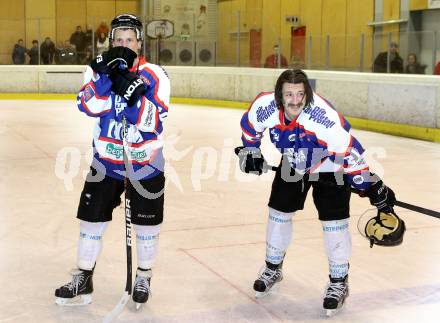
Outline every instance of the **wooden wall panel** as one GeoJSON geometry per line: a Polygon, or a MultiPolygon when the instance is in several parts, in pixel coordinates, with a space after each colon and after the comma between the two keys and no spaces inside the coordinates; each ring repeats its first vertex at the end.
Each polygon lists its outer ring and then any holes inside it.
{"type": "MultiPolygon", "coordinates": [[[[383,21],[400,19],[400,0],[383,0],[383,21]]],[[[384,51],[387,47],[388,42],[386,34],[391,33],[392,35],[392,40],[398,42],[399,42],[399,24],[394,24],[392,25],[387,25],[383,27],[383,35],[384,33],[383,41],[384,51]]]]}
{"type": "Polygon", "coordinates": [[[72,33],[76,30],[76,26],[80,25],[83,31],[87,30],[86,29],[86,0],[57,0],[56,5],[56,13],[57,21],[56,19],[57,37],[57,45],[60,46],[65,40],[69,40],[72,33]]]}
{"type": "Polygon", "coordinates": [[[106,21],[104,22],[110,23],[112,18],[115,16],[116,8],[116,4],[115,0],[87,0],[86,6],[87,18],[86,23],[93,26],[98,26],[101,21],[106,21]]]}
{"type": "Polygon", "coordinates": [[[0,1],[0,19],[23,19],[25,15],[25,0],[17,0],[13,1],[0,1]]]}
{"type": "Polygon", "coordinates": [[[25,46],[27,42],[26,37],[24,4],[24,0],[18,0],[16,1],[0,1],[0,28],[2,31],[0,34],[0,64],[12,64],[12,59],[11,55],[14,46],[20,38],[24,40],[25,46]]]}
{"type": "Polygon", "coordinates": [[[136,0],[116,0],[115,9],[115,15],[121,14],[124,13],[129,13],[137,15],[139,14],[138,11],[138,5],[136,0]]]}
{"type": "Polygon", "coordinates": [[[253,29],[261,29],[263,21],[262,20],[262,16],[263,0],[255,0],[253,1],[247,1],[246,4],[246,8],[245,12],[246,16],[246,22],[248,30],[253,29]]]}
{"type": "Polygon", "coordinates": [[[300,17],[303,25],[306,26],[306,34],[307,38],[306,45],[306,57],[310,56],[309,55],[309,36],[313,36],[312,45],[312,51],[311,55],[312,59],[312,67],[314,66],[318,67],[323,66],[325,62],[322,61],[321,56],[321,52],[322,26],[322,0],[301,0],[301,15],[300,17]]]}
{"type": "Polygon", "coordinates": [[[273,54],[273,49],[274,45],[278,43],[281,39],[280,31],[281,27],[281,0],[263,0],[262,17],[263,26],[262,29],[262,52],[263,64],[267,56],[273,54]]]}
{"type": "Polygon", "coordinates": [[[291,28],[294,26],[290,23],[286,22],[286,16],[295,16],[300,17],[301,0],[281,0],[281,5],[280,10],[281,14],[280,17],[280,33],[282,47],[281,45],[282,54],[287,58],[289,64],[292,58],[291,55],[291,28]]]}
{"type": "Polygon", "coordinates": [[[252,1],[247,1],[245,5],[246,23],[246,28],[249,32],[249,36],[245,38],[244,47],[241,51],[248,62],[249,66],[261,67],[264,62],[263,47],[264,30],[263,29],[263,0],[256,0],[252,1]],[[251,43],[252,39],[257,41],[255,43],[251,43]],[[251,34],[251,30],[253,30],[252,34],[254,38],[252,38],[251,34]]]}
{"type": "Polygon", "coordinates": [[[410,0],[409,6],[409,10],[421,10],[428,9],[428,0],[410,0]]]}
{"type": "Polygon", "coordinates": [[[6,20],[0,19],[0,29],[3,31],[0,35],[0,64],[12,64],[12,53],[14,45],[17,43],[18,39],[22,38],[26,46],[25,27],[24,20],[6,20]]]}
{"type": "Polygon", "coordinates": [[[236,29],[236,17],[232,15],[232,5],[233,1],[218,2],[218,27],[219,31],[218,36],[217,57],[218,59],[217,63],[220,65],[233,65],[235,62],[234,58],[236,53],[235,46],[235,38],[230,33],[236,29]]]}
{"type": "Polygon", "coordinates": [[[38,0],[26,0],[25,5],[26,29],[26,38],[29,40],[35,39],[39,40],[40,44],[46,37],[50,37],[54,42],[56,39],[56,26],[55,19],[56,15],[55,10],[55,0],[40,1],[38,0]]]}
{"type": "Polygon", "coordinates": [[[346,22],[347,0],[323,0],[322,5],[322,29],[323,33],[322,46],[322,61],[326,63],[327,61],[327,54],[329,57],[329,62],[331,67],[341,68],[345,66],[346,30],[346,22]],[[327,34],[329,37],[329,54],[328,54],[326,45],[327,41],[327,34]]]}
{"type": "Polygon", "coordinates": [[[372,40],[373,28],[367,25],[369,22],[373,21],[374,13],[374,0],[366,0],[362,1],[347,1],[347,17],[346,32],[347,36],[346,53],[346,60],[347,66],[355,68],[360,67],[360,38],[361,34],[365,34],[364,51],[364,68],[370,68],[372,61],[372,40]]]}

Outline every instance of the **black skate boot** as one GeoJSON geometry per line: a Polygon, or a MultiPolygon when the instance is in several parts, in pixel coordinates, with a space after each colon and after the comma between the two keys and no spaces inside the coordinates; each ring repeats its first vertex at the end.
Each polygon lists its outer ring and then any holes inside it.
{"type": "Polygon", "coordinates": [[[343,307],[345,300],[349,295],[348,275],[343,278],[334,278],[330,277],[330,281],[327,286],[324,297],[323,306],[327,316],[331,316],[341,309],[343,307]]]}
{"type": "Polygon", "coordinates": [[[270,266],[274,269],[269,268],[268,263],[260,272],[258,277],[255,281],[253,287],[256,292],[256,297],[259,298],[266,296],[283,278],[281,265],[278,266],[274,265],[270,266]]]}
{"type": "Polygon", "coordinates": [[[151,269],[145,270],[138,268],[136,274],[134,285],[132,298],[136,305],[137,311],[141,306],[141,305],[147,302],[149,297],[151,294],[150,283],[152,275],[151,269]]]}
{"type": "Polygon", "coordinates": [[[93,281],[92,283],[93,270],[86,270],[76,269],[71,272],[72,276],[72,281],[66,284],[55,290],[56,304],[68,306],[85,305],[89,304],[93,301],[91,295],[93,291],[93,281]]]}

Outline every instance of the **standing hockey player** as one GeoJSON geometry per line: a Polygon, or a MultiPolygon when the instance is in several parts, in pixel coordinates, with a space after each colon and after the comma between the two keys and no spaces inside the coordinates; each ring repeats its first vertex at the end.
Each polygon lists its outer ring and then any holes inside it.
{"type": "Polygon", "coordinates": [[[265,296],[283,278],[282,267],[283,261],[292,236],[292,218],[296,211],[303,209],[308,191],[313,186],[313,199],[322,225],[329,266],[329,282],[325,290],[323,306],[329,316],[342,307],[348,294],[348,282],[349,260],[351,253],[351,236],[349,230],[349,216],[350,186],[358,189],[363,196],[369,197],[371,204],[377,207],[380,214],[394,214],[393,207],[395,195],[376,175],[369,172],[369,168],[362,156],[364,151],[359,142],[351,135],[349,123],[323,98],[313,92],[306,74],[301,70],[286,70],[278,78],[274,92],[262,93],[257,96],[241,120],[243,146],[235,148],[239,158],[240,169],[244,172],[260,175],[267,170],[267,164],[260,150],[261,139],[264,131],[268,128],[271,141],[283,155],[274,177],[269,203],[269,213],[266,240],[266,264],[253,285],[257,297],[265,296]]]}
{"type": "Polygon", "coordinates": [[[111,220],[113,209],[121,203],[120,196],[124,190],[124,180],[128,173],[130,178],[125,182],[131,198],[132,223],[136,234],[137,268],[132,297],[137,304],[145,303],[149,299],[152,273],[151,269],[157,256],[160,225],[163,221],[164,189],[164,161],[162,152],[163,142],[163,122],[167,114],[170,96],[170,82],[166,73],[161,67],[147,62],[140,54],[143,38],[143,26],[136,16],[124,14],[115,17],[111,24],[110,38],[112,47],[109,51],[97,56],[87,68],[84,77],[85,82],[78,95],[77,102],[79,110],[96,119],[93,142],[94,158],[80,198],[77,217],[80,221],[80,231],[77,258],[77,269],[73,273],[72,281],[55,290],[56,303],[62,305],[82,305],[90,303],[93,290],[92,279],[96,261],[101,251],[104,231],[111,220]],[[123,117],[127,120],[128,133],[127,138],[129,148],[127,153],[130,169],[126,172],[123,160],[123,117]]]}

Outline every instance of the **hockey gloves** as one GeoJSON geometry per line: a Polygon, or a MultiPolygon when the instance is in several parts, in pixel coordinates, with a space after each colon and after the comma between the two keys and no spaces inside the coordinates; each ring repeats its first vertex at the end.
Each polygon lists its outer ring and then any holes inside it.
{"type": "Polygon", "coordinates": [[[121,70],[123,71],[118,71],[111,74],[109,76],[113,84],[112,85],[111,90],[122,97],[126,100],[129,107],[132,106],[145,94],[146,90],[144,83],[140,77],[136,73],[130,72],[127,70],[121,70]]]}
{"type": "Polygon", "coordinates": [[[375,183],[363,194],[360,196],[366,196],[369,198],[371,205],[377,207],[379,212],[388,213],[394,213],[393,208],[396,201],[395,195],[393,191],[388,187],[380,180],[375,183]]]}
{"type": "Polygon", "coordinates": [[[266,171],[266,167],[267,163],[264,158],[259,148],[251,147],[247,147],[241,146],[235,148],[235,152],[239,158],[239,165],[242,172],[249,173],[259,175],[266,171]]]}
{"type": "Polygon", "coordinates": [[[100,54],[90,63],[91,68],[96,72],[106,74],[110,74],[117,70],[123,70],[130,69],[133,65],[134,61],[137,56],[137,54],[129,48],[121,46],[117,46],[112,48],[111,49],[100,54]]]}

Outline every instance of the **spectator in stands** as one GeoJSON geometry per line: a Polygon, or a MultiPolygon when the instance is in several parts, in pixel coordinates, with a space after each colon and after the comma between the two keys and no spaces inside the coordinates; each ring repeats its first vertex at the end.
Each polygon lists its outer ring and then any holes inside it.
{"type": "Polygon", "coordinates": [[[382,73],[387,73],[387,68],[388,52],[390,55],[390,73],[403,73],[404,68],[403,67],[403,60],[400,56],[398,52],[398,44],[395,42],[391,42],[389,52],[387,51],[379,53],[374,62],[373,68],[373,72],[382,73]]]}
{"type": "Polygon", "coordinates": [[[94,33],[90,24],[86,26],[85,39],[85,46],[86,50],[87,48],[92,46],[94,42],[94,35],[95,37],[97,36],[92,34],[94,33]]]}
{"type": "Polygon", "coordinates": [[[17,44],[14,45],[13,53],[12,54],[12,58],[13,64],[24,64],[25,62],[25,54],[27,50],[26,49],[23,45],[23,39],[19,39],[17,43],[17,44]]]}
{"type": "Polygon", "coordinates": [[[48,65],[53,63],[55,54],[56,52],[55,45],[50,38],[51,37],[46,37],[44,42],[41,44],[40,49],[41,60],[42,64],[48,65]]]}
{"type": "Polygon", "coordinates": [[[434,70],[433,74],[436,75],[440,75],[440,61],[438,61],[434,69],[434,70]]]}
{"type": "Polygon", "coordinates": [[[85,50],[84,55],[79,57],[79,64],[84,65],[88,65],[91,61],[93,59],[92,54],[92,46],[87,46],[85,50]]]}
{"type": "Polygon", "coordinates": [[[98,27],[96,31],[96,35],[101,35],[99,34],[104,33],[107,37],[108,35],[109,29],[107,25],[103,20],[98,27]]]}
{"type": "Polygon", "coordinates": [[[70,43],[67,39],[64,43],[63,47],[59,49],[57,54],[56,59],[57,64],[64,65],[71,65],[78,64],[78,59],[75,47],[71,44],[70,43]]]}
{"type": "Polygon", "coordinates": [[[264,65],[265,68],[276,68],[280,67],[282,68],[286,68],[288,67],[288,63],[286,58],[280,53],[279,52],[279,47],[278,45],[274,45],[273,50],[273,54],[269,55],[266,59],[264,65]],[[280,64],[278,64],[278,60],[280,60],[280,64]]]}
{"type": "Polygon", "coordinates": [[[100,32],[102,33],[98,34],[96,45],[97,50],[97,54],[102,54],[102,52],[107,51],[109,48],[109,39],[105,33],[104,32],[100,32]]]}
{"type": "Polygon", "coordinates": [[[32,65],[38,65],[39,63],[38,54],[39,56],[39,50],[38,45],[39,45],[37,40],[33,40],[32,42],[32,46],[27,52],[27,53],[30,58],[29,64],[32,65]]]}
{"type": "Polygon", "coordinates": [[[75,32],[71,34],[70,40],[70,44],[74,45],[78,54],[80,58],[84,56],[85,56],[86,40],[86,34],[82,31],[82,27],[78,25],[75,32]]]}
{"type": "Polygon", "coordinates": [[[417,57],[416,54],[412,53],[411,52],[408,56],[407,61],[408,62],[405,68],[405,73],[414,74],[425,74],[426,65],[422,65],[417,61],[417,57]]]}

